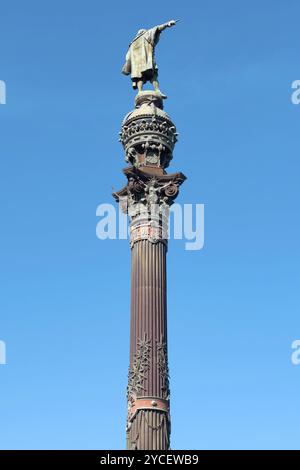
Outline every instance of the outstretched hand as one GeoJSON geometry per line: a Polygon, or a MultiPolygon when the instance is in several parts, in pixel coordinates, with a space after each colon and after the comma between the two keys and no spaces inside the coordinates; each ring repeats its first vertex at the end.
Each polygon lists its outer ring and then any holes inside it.
{"type": "Polygon", "coordinates": [[[170,20],[168,23],[168,27],[174,26],[176,24],[176,20],[170,20]]]}

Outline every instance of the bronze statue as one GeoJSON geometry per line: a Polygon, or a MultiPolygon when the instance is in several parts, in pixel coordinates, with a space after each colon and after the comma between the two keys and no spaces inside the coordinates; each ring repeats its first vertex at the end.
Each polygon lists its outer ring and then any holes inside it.
{"type": "MultiPolygon", "coordinates": [[[[126,57],[126,61],[121,72],[127,75],[131,75],[132,83],[133,88],[142,92],[143,84],[149,81],[152,83],[155,91],[160,93],[158,79],[158,68],[155,59],[155,47],[159,40],[160,34],[163,30],[176,24],[177,20],[171,20],[164,24],[156,26],[150,29],[140,29],[135,37],[130,44],[126,57]]],[[[166,97],[163,94],[162,97],[166,97]]]]}

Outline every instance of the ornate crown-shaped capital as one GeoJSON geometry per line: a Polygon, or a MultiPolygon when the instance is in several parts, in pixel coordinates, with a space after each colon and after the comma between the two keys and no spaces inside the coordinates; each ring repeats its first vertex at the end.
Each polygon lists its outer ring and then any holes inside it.
{"type": "Polygon", "coordinates": [[[120,133],[120,140],[125,150],[125,160],[137,168],[142,167],[154,167],[167,168],[172,157],[172,153],[178,136],[175,126],[168,115],[163,109],[163,100],[160,93],[148,90],[139,93],[135,100],[135,109],[131,112],[127,114],[122,124],[122,129],[120,133]]]}

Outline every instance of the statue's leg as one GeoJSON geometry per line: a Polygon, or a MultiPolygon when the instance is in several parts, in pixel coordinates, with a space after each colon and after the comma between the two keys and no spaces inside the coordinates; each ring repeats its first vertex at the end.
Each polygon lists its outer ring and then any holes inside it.
{"type": "Polygon", "coordinates": [[[143,86],[143,80],[138,80],[137,83],[137,87],[140,93],[141,90],[142,92],[143,86]]]}
{"type": "Polygon", "coordinates": [[[156,72],[154,72],[151,79],[151,82],[153,86],[155,91],[159,92],[161,90],[159,90],[158,73],[156,72]]]}
{"type": "Polygon", "coordinates": [[[152,79],[151,77],[151,82],[153,86],[155,91],[161,94],[162,98],[167,98],[167,96],[161,93],[160,88],[159,90],[158,73],[156,70],[153,74],[152,79]]]}

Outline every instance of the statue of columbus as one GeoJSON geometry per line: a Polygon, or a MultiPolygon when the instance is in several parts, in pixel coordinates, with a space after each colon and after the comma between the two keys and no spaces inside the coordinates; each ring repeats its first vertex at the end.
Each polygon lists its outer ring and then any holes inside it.
{"type": "Polygon", "coordinates": [[[142,92],[143,84],[149,81],[152,83],[155,91],[160,93],[158,79],[158,68],[155,59],[155,47],[160,39],[160,34],[163,30],[176,24],[176,20],[170,20],[170,21],[161,25],[155,26],[150,29],[140,29],[135,37],[130,44],[126,56],[126,60],[122,70],[125,75],[131,75],[132,83],[133,88],[142,92]]]}

